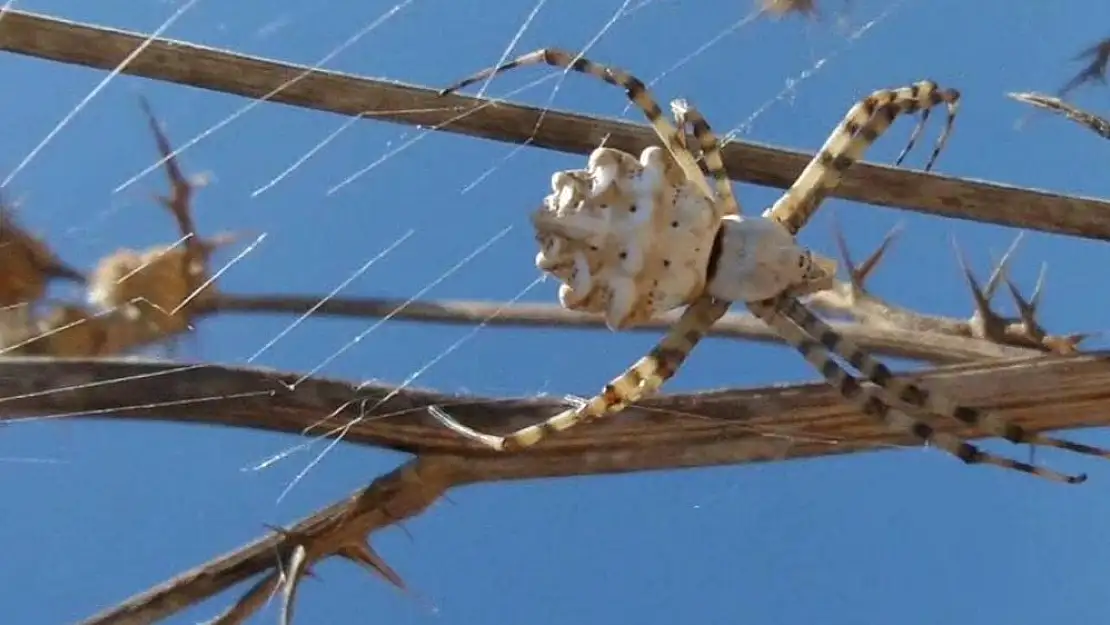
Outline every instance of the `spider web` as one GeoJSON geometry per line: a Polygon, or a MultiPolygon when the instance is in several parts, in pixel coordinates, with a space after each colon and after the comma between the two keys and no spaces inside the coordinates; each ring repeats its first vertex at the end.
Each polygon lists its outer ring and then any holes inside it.
{"type": "MultiPolygon", "coordinates": [[[[174,155],[186,169],[213,168],[221,174],[199,193],[194,208],[207,233],[221,227],[253,231],[211,267],[225,290],[324,293],[316,306],[295,317],[207,321],[191,346],[193,358],[355,379],[384,378],[399,384],[504,395],[596,388],[642,353],[649,339],[612,333],[564,333],[486,329],[484,322],[460,330],[398,321],[405,304],[375,321],[320,316],[318,308],[338,297],[388,295],[409,304],[433,298],[552,302],[553,286],[540,282],[530,262],[534,245],[519,216],[543,194],[551,171],[579,166],[583,157],[501,146],[433,131],[373,124],[371,115],[347,119],[155,85],[112,72],[68,90],[64,114],[28,148],[4,155],[13,162],[2,186],[27,191],[26,204],[34,204],[45,172],[77,159],[70,150],[95,127],[97,117],[114,110],[127,148],[110,151],[120,160],[96,166],[91,198],[79,211],[63,204],[36,206],[33,219],[63,234],[50,242],[69,249],[75,263],[139,234],[133,245],[174,242],[172,222],[146,199],[159,188],[164,159],[154,159],[134,95],[149,95],[173,139],[174,155]]],[[[841,79],[859,59],[854,46],[915,3],[855,3],[846,33],[789,20],[768,23],[746,5],[720,8],[726,15],[710,19],[689,4],[663,0],[598,4],[588,11],[564,0],[544,0],[497,10],[478,45],[448,18],[466,22],[464,15],[427,0],[348,7],[264,7],[249,19],[222,14],[209,3],[193,0],[145,8],[162,19],[134,28],[323,67],[436,85],[542,45],[561,45],[641,74],[664,101],[678,96],[707,100],[704,110],[724,136],[765,140],[760,132],[778,132],[774,114],[787,119],[812,93],[823,118],[805,128],[807,147],[815,147],[857,93],[878,86],[868,75],[826,97],[828,67],[841,79]],[[408,39],[420,30],[459,40],[433,54],[408,39]],[[768,35],[788,39],[770,60],[759,43],[768,35]],[[344,14],[320,26],[327,12],[344,14]]],[[[335,413],[323,413],[309,440],[290,445],[287,437],[226,436],[236,442],[201,444],[199,435],[162,459],[142,455],[120,470],[197,469],[218,451],[213,484],[242,497],[239,539],[255,535],[259,518],[276,512],[289,519],[347,492],[393,461],[349,452],[324,437],[335,413]]],[[[813,376],[804,365],[770,347],[705,344],[672,388],[702,388],[813,376]],[[742,350],[745,360],[774,363],[762,377],[737,365],[719,370],[742,350]]],[[[489,96],[640,121],[618,91],[554,71],[522,73],[480,87],[489,96]]],[[[572,528],[552,531],[552,545],[575,539],[599,548],[579,530],[613,482],[604,485],[552,485],[544,503],[572,528]]],[[[658,531],[689,526],[692,508],[705,511],[753,494],[738,482],[683,497],[684,481],[653,476],[651,485],[681,502],[653,526],[658,531]]],[[[505,495],[479,494],[451,514],[470,524],[477,542],[497,539],[473,517],[485,504],[503,506],[505,495]]],[[[62,462],[87,468],[93,460],[79,452],[86,443],[71,436],[62,462]]],[[[418,555],[404,566],[432,589],[449,575],[422,570],[418,555]]],[[[417,546],[422,553],[453,553],[424,531],[417,546]]],[[[741,201],[750,213],[764,206],[747,198],[772,196],[741,191],[741,201]]],[[[492,596],[491,577],[473,588],[476,595],[492,596]]],[[[69,415],[20,419],[21,427],[69,415]]],[[[385,549],[410,553],[387,535],[385,549]]],[[[659,557],[673,565],[687,554],[670,553],[659,557]]],[[[505,492],[522,495],[524,486],[509,486],[505,492]]],[[[630,509],[616,523],[637,519],[630,509]]],[[[93,425],[73,429],[96,435],[93,425]]],[[[451,619],[473,618],[460,609],[451,619]]],[[[571,592],[570,582],[551,592],[571,592]]],[[[417,619],[402,611],[395,620],[417,619]]],[[[627,481],[622,488],[646,488],[627,481]]]]}

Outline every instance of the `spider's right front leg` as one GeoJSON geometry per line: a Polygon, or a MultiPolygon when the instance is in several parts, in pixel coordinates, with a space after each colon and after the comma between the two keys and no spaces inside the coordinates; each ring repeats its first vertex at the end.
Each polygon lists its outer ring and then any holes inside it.
{"type": "Polygon", "coordinates": [[[653,347],[649,354],[638,361],[630,368],[607,384],[599,394],[574,408],[565,410],[538,424],[520,429],[505,436],[497,436],[479,432],[458,422],[441,410],[431,411],[432,416],[442,424],[459,434],[498,451],[507,451],[528,448],[557,433],[571,428],[578,424],[601,418],[621,411],[631,404],[653,394],[672,377],[696,345],[717,320],[724,315],[730,303],[704,295],[693,301],[663,339],[653,347]]]}

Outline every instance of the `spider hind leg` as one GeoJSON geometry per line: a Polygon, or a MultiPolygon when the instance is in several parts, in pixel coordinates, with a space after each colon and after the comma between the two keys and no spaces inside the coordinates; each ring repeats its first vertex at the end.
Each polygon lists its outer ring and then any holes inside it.
{"type": "Polygon", "coordinates": [[[1047,468],[985,452],[956,435],[938,430],[928,423],[914,418],[878,396],[882,389],[866,387],[856,378],[847,372],[833,357],[833,353],[824,343],[829,341],[822,334],[822,340],[814,339],[802,325],[787,316],[782,306],[785,302],[781,299],[751,304],[752,311],[770,325],[812,365],[820,371],[830,385],[839,393],[865,413],[879,420],[892,429],[909,433],[948,452],[966,464],[986,464],[1024,473],[1056,482],[1076,484],[1086,481],[1086,474],[1068,475],[1047,468]]]}
{"type": "Polygon", "coordinates": [[[850,340],[837,333],[822,320],[798,302],[794,301],[785,304],[784,314],[806,329],[813,336],[820,337],[820,341],[828,349],[837,354],[870,380],[897,400],[915,408],[952,419],[966,426],[981,428],[987,432],[1016,444],[1037,445],[1056,448],[1076,453],[1110,459],[1110,451],[1092,446],[1047,436],[1027,430],[1019,425],[1011,423],[993,413],[961,405],[914,383],[896,378],[887,366],[870,355],[850,340]]]}

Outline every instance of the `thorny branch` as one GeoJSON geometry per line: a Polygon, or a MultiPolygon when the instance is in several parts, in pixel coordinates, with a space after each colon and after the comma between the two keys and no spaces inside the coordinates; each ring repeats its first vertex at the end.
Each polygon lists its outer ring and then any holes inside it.
{"type": "MultiPolygon", "coordinates": [[[[525,454],[495,454],[444,429],[425,413],[428,406],[444,406],[468,426],[501,433],[541,420],[565,406],[552,398],[488,399],[406,389],[375,407],[394,387],[309,379],[289,390],[298,375],[214,365],[102,360],[0,359],[0,396],[11,398],[0,403],[0,419],[10,422],[31,415],[50,417],[168,420],[321,435],[320,428],[311,428],[324,415],[335,412],[330,428],[364,417],[343,436],[347,443],[366,444],[427,456],[384,477],[360,493],[297,524],[207,564],[86,621],[86,625],[148,624],[274,567],[273,550],[292,555],[294,545],[304,544],[310,563],[329,555],[328,547],[349,546],[354,538],[423,510],[444,488],[478,482],[714,466],[839,454],[916,444],[914,438],[897,435],[839,400],[826,384],[808,384],[659,396],[632,407],[610,421],[577,430],[525,454]],[[421,480],[405,482],[416,466],[421,480]]],[[[955,366],[906,377],[923,381],[963,404],[997,410],[1001,416],[1037,431],[1110,425],[1110,353],[1095,353],[955,366]]],[[[954,424],[937,424],[955,432],[954,424]]]]}
{"type": "MultiPolygon", "coordinates": [[[[440,98],[434,89],[316,69],[214,49],[186,42],[156,38],[122,69],[122,73],[291,105],[456,133],[586,155],[606,138],[609,146],[635,154],[656,141],[649,126],[453,94],[440,98]]],[[[936,175],[861,162],[848,171],[833,195],[854,201],[950,217],[1098,239],[1110,239],[1110,201],[936,175]]],[[[95,26],[9,9],[0,20],[0,50],[61,62],[108,70],[116,69],[148,37],[111,28],[95,26]]],[[[734,180],[787,189],[810,160],[813,154],[734,140],[724,147],[724,162],[734,180]]]]}
{"type": "Polygon", "coordinates": [[[1033,92],[1017,92],[1006,94],[1012,99],[1062,115],[1106,139],[1110,139],[1110,121],[1097,115],[1083,110],[1059,98],[1033,92]]]}

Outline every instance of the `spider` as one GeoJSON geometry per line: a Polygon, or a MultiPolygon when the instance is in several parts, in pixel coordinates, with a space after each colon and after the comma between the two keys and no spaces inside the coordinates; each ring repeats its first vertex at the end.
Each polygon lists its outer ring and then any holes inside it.
{"type": "Polygon", "coordinates": [[[668,120],[642,81],[620,69],[608,67],[558,49],[542,49],[473,75],[439,92],[442,96],[520,65],[543,64],[587,74],[624,89],[630,101],[640,108],[664,145],[645,148],[639,156],[603,146],[591,152],[586,169],[558,172],[551,177],[552,192],[531,217],[541,249],[536,266],[561,280],[559,298],[564,307],[603,314],[611,330],[626,328],[665,311],[685,306],[682,315],[648,354],[606,385],[599,394],[542,422],[502,436],[476,432],[440,410],[431,411],[435,418],[455,432],[498,451],[521,450],[581,423],[611,415],[655,392],[674,375],[696,345],[733,302],[742,302],[810,362],[839,393],[871,417],[945,450],[967,464],[993,465],[1064,483],[1083,483],[1087,475],[1070,475],[982,451],[956,435],[935,429],[927,420],[910,416],[946,417],[1013,442],[1048,446],[1110,459],[1109,451],[1032,432],[990,413],[956,403],[917,384],[894,378],[888,367],[839,334],[798,300],[801,296],[831,287],[836,271],[835,262],[801,248],[794,239],[830,190],[838,185],[845,170],[903,113],[923,112],[898,164],[912,147],[932,108],[945,103],[948,121],[925,168],[930,170],[948,138],[958,107],[960,93],[927,80],[897,89],[877,91],[856,103],[787,192],[759,217],[744,217],[731,188],[718,141],[705,118],[684,99],[670,103],[677,127],[668,120]],[[686,126],[690,126],[708,178],[687,143],[686,126]],[[837,356],[866,377],[867,386],[836,361],[837,356]]]}

